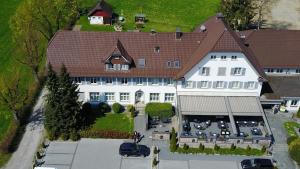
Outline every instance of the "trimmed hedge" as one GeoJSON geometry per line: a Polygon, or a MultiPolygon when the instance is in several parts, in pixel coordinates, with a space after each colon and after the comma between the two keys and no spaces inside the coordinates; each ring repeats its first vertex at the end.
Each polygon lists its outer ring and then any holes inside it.
{"type": "Polygon", "coordinates": [[[118,103],[114,103],[112,106],[112,109],[114,113],[121,113],[122,111],[122,105],[118,103]]]}
{"type": "Polygon", "coordinates": [[[300,163],[300,152],[299,154],[300,150],[300,138],[298,139],[293,141],[289,146],[289,153],[292,159],[295,160],[299,165],[300,163]]]}
{"type": "Polygon", "coordinates": [[[99,113],[103,114],[106,113],[110,112],[111,110],[110,106],[106,103],[105,102],[101,102],[100,104],[99,102],[98,109],[99,113]]]}
{"type": "Polygon", "coordinates": [[[173,108],[171,104],[169,103],[148,103],[145,108],[145,112],[151,117],[158,116],[162,118],[168,118],[172,116],[173,114],[173,108]]]}
{"type": "Polygon", "coordinates": [[[83,138],[104,138],[121,139],[129,139],[133,138],[133,137],[132,133],[116,131],[112,130],[85,130],[80,132],[80,137],[83,138]]]}

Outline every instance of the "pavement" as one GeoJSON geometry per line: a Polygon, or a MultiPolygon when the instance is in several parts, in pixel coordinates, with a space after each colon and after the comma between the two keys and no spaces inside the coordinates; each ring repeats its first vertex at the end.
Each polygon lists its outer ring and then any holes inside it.
{"type": "Polygon", "coordinates": [[[42,138],[43,130],[42,115],[42,111],[44,100],[45,90],[42,90],[41,94],[38,99],[36,104],[34,107],[32,115],[30,118],[28,125],[26,127],[25,132],[17,150],[15,151],[9,161],[4,168],[5,169],[28,169],[32,168],[33,160],[36,150],[40,143],[40,139],[42,138]]]}

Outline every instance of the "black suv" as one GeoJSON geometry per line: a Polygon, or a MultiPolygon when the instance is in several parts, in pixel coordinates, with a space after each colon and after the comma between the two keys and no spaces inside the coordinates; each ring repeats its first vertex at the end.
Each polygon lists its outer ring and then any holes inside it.
{"type": "Polygon", "coordinates": [[[150,153],[150,148],[146,147],[148,146],[143,145],[139,145],[135,143],[122,143],[120,146],[119,150],[119,154],[123,156],[143,156],[145,157],[149,155],[150,153]]]}
{"type": "Polygon", "coordinates": [[[243,169],[274,169],[273,161],[270,159],[264,159],[256,158],[254,159],[246,159],[241,162],[241,165],[243,169]]]}

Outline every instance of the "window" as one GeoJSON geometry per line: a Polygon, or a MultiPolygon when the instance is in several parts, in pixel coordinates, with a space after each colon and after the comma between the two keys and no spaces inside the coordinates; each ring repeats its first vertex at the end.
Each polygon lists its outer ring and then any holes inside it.
{"type": "Polygon", "coordinates": [[[219,67],[218,70],[218,76],[226,76],[226,67],[219,67]]]}
{"type": "Polygon", "coordinates": [[[121,69],[121,65],[119,64],[113,64],[114,70],[120,70],[121,69]]]}
{"type": "Polygon", "coordinates": [[[227,56],[221,56],[221,60],[226,60],[227,56]]]}
{"type": "Polygon", "coordinates": [[[114,68],[113,64],[106,64],[106,69],[109,70],[113,70],[114,68]]]}
{"type": "Polygon", "coordinates": [[[165,78],[164,81],[165,85],[172,85],[173,84],[173,80],[169,78],[165,78]]]}
{"type": "Polygon", "coordinates": [[[211,55],[211,59],[213,60],[216,60],[216,55],[211,55]]]}
{"type": "Polygon", "coordinates": [[[209,76],[210,70],[210,68],[208,67],[203,67],[201,68],[200,69],[200,73],[199,71],[200,75],[206,76],[209,76]]]}
{"type": "Polygon", "coordinates": [[[274,71],[274,69],[270,68],[268,68],[267,71],[269,73],[273,73],[274,71]]]}
{"type": "Polygon", "coordinates": [[[232,84],[232,88],[236,89],[239,88],[240,88],[240,82],[236,81],[233,81],[232,84]]]}
{"type": "Polygon", "coordinates": [[[112,84],[112,79],[113,78],[107,77],[105,81],[107,85],[108,84],[112,84]]]}
{"type": "Polygon", "coordinates": [[[173,102],[175,97],[175,94],[173,93],[165,93],[165,102],[173,102]]]}
{"type": "Polygon", "coordinates": [[[231,74],[234,75],[244,75],[245,71],[245,68],[237,67],[236,68],[232,68],[231,72],[232,70],[231,74]]]}
{"type": "Polygon", "coordinates": [[[82,81],[81,82],[81,77],[74,77],[74,83],[81,83],[82,81]]]}
{"type": "Polygon", "coordinates": [[[105,92],[105,100],[108,101],[114,101],[115,99],[115,93],[111,92],[107,92],[106,94],[105,92]]]}
{"type": "Polygon", "coordinates": [[[157,46],[154,48],[155,53],[159,53],[160,52],[160,48],[161,47],[157,46]]]}
{"type": "Polygon", "coordinates": [[[173,67],[172,64],[173,66],[172,61],[167,61],[167,68],[172,68],[173,67]]]}
{"type": "Polygon", "coordinates": [[[203,88],[208,88],[208,81],[201,81],[200,84],[200,86],[198,87],[203,88]]]}
{"type": "Polygon", "coordinates": [[[255,87],[255,82],[251,81],[252,82],[247,82],[247,88],[250,89],[254,89],[255,87]]]}
{"type": "Polygon", "coordinates": [[[232,56],[231,57],[232,60],[236,60],[237,58],[238,57],[234,55],[232,56]]]}
{"type": "Polygon", "coordinates": [[[277,69],[276,72],[279,73],[283,73],[283,69],[277,69]]]}
{"type": "Polygon", "coordinates": [[[145,66],[145,59],[143,58],[139,59],[138,60],[138,68],[144,68],[145,66]]]}
{"type": "Polygon", "coordinates": [[[124,101],[122,102],[126,101],[129,101],[129,93],[120,93],[120,101],[124,101]]]}
{"type": "Polygon", "coordinates": [[[224,81],[217,81],[216,84],[216,88],[224,88],[224,81]]]}
{"type": "Polygon", "coordinates": [[[136,79],[136,84],[139,85],[143,85],[143,78],[139,77],[137,78],[136,79]]]}
{"type": "Polygon", "coordinates": [[[158,85],[159,83],[159,79],[157,78],[152,78],[152,85],[158,85]]]}
{"type": "Polygon", "coordinates": [[[186,86],[184,87],[189,88],[193,88],[193,81],[186,81],[186,86]]]}
{"type": "Polygon", "coordinates": [[[95,84],[96,82],[97,84],[97,78],[95,77],[91,77],[90,80],[90,82],[95,84]]]}
{"type": "Polygon", "coordinates": [[[174,61],[174,68],[180,68],[180,62],[181,61],[178,60],[174,61]]]}
{"type": "Polygon", "coordinates": [[[90,92],[90,101],[100,101],[100,96],[99,92],[90,92]]]}
{"type": "Polygon", "coordinates": [[[159,93],[150,93],[150,101],[159,101],[159,93]]]}
{"type": "Polygon", "coordinates": [[[291,104],[289,105],[293,106],[297,106],[298,102],[298,100],[291,100],[291,104]]]}
{"type": "Polygon", "coordinates": [[[300,73],[300,69],[296,69],[296,73],[300,73]]]}
{"type": "Polygon", "coordinates": [[[129,68],[129,66],[125,64],[122,64],[121,66],[121,70],[128,70],[129,68]]]}
{"type": "Polygon", "coordinates": [[[121,84],[124,85],[128,85],[128,78],[121,78],[121,84]]]}

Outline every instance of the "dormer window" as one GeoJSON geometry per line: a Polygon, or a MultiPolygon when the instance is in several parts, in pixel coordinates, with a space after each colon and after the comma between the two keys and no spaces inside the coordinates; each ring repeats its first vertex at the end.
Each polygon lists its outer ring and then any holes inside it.
{"type": "Polygon", "coordinates": [[[235,55],[231,56],[232,61],[233,60],[236,60],[238,58],[236,57],[238,56],[235,55]]]}
{"type": "Polygon", "coordinates": [[[221,60],[226,60],[227,57],[225,56],[221,56],[221,60]]]}
{"type": "Polygon", "coordinates": [[[172,68],[173,67],[172,64],[173,66],[172,61],[167,61],[167,68],[172,68]]]}
{"type": "Polygon", "coordinates": [[[129,65],[124,64],[122,65],[121,66],[121,70],[128,70],[129,69],[129,65]]]}
{"type": "Polygon", "coordinates": [[[211,55],[211,59],[213,60],[216,60],[216,55],[211,55]]]}
{"type": "Polygon", "coordinates": [[[178,60],[174,61],[174,68],[180,68],[180,62],[181,61],[178,60]]]}
{"type": "Polygon", "coordinates": [[[160,47],[159,46],[155,46],[154,51],[155,53],[159,53],[160,51],[160,47]]]}
{"type": "Polygon", "coordinates": [[[140,58],[139,60],[138,58],[138,66],[137,64],[138,68],[144,68],[145,66],[145,59],[144,58],[140,58]]]}

